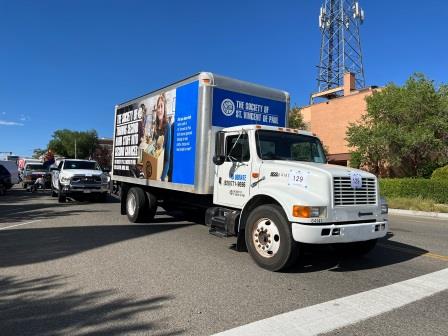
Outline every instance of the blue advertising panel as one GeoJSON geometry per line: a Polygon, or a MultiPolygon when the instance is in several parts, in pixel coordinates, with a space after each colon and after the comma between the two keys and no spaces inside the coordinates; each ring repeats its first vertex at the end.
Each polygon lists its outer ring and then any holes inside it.
{"type": "Polygon", "coordinates": [[[196,136],[196,126],[198,103],[198,81],[177,88],[168,90],[153,96],[143,98],[137,102],[125,106],[117,110],[114,146],[114,175],[126,176],[144,179],[167,182],[187,184],[194,184],[194,176],[196,136]]]}
{"type": "Polygon", "coordinates": [[[198,81],[177,88],[176,101],[176,106],[174,134],[174,150],[173,177],[172,182],[186,184],[194,184],[195,168],[196,127],[198,103],[198,81]]]}
{"type": "Polygon", "coordinates": [[[246,124],[255,124],[273,126],[286,127],[286,122],[285,118],[286,110],[286,102],[283,102],[230,91],[218,88],[214,88],[213,93],[213,101],[212,126],[228,127],[246,124]]]}

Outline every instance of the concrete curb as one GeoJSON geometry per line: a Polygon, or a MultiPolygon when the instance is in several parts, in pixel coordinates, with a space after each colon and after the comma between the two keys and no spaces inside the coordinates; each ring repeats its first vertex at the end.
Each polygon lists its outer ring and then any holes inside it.
{"type": "Polygon", "coordinates": [[[431,212],[417,211],[413,210],[393,209],[389,209],[389,214],[404,215],[422,217],[429,217],[443,219],[448,219],[448,213],[431,212]]]}

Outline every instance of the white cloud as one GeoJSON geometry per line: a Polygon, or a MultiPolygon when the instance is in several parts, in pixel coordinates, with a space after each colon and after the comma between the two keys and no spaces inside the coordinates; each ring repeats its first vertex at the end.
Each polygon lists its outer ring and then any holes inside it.
{"type": "Polygon", "coordinates": [[[22,123],[14,122],[12,121],[0,120],[0,126],[24,126],[24,124],[22,123]]]}

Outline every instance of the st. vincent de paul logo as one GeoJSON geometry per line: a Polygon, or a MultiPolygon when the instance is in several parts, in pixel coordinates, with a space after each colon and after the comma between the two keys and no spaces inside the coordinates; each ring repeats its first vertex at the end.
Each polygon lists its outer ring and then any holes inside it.
{"type": "Polygon", "coordinates": [[[228,117],[232,116],[235,111],[235,106],[234,102],[230,99],[224,99],[221,104],[221,109],[223,114],[228,117]]]}

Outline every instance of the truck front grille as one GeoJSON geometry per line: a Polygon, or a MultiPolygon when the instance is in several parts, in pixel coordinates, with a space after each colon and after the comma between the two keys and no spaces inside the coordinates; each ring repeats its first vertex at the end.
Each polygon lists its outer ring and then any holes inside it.
{"type": "Polygon", "coordinates": [[[362,178],[362,188],[358,189],[353,189],[351,186],[351,181],[350,177],[333,177],[334,199],[334,205],[337,206],[364,205],[376,205],[377,199],[376,180],[373,178],[362,178]]]}
{"type": "Polygon", "coordinates": [[[76,175],[71,179],[72,183],[78,184],[76,183],[83,184],[101,184],[102,181],[100,176],[76,176],[76,175]]]}

